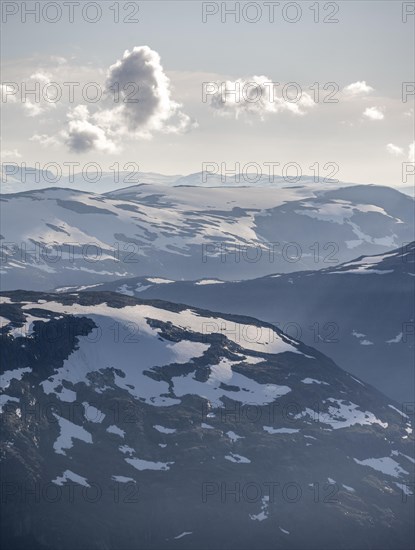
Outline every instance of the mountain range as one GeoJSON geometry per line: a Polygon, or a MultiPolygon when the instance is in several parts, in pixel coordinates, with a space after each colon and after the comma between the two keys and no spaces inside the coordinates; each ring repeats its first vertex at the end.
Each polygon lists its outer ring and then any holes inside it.
{"type": "MultiPolygon", "coordinates": [[[[289,174],[284,175],[273,174],[271,167],[258,165],[255,172],[250,172],[243,168],[243,172],[228,170],[228,174],[219,173],[219,165],[210,165],[211,171],[205,170],[185,175],[169,175],[152,172],[142,172],[137,163],[128,163],[122,166],[118,163],[114,163],[110,170],[103,170],[98,163],[87,163],[82,166],[78,163],[77,167],[72,167],[71,174],[67,174],[63,171],[69,168],[69,164],[63,169],[61,165],[56,163],[45,164],[43,168],[39,166],[29,166],[25,163],[12,163],[2,162],[0,166],[3,193],[16,193],[24,191],[44,189],[56,185],[60,187],[81,190],[102,194],[135,184],[151,184],[168,186],[215,187],[232,186],[237,187],[246,186],[279,188],[289,185],[314,185],[319,183],[325,186],[340,187],[356,184],[352,182],[342,181],[317,174],[309,175],[303,175],[289,174]]],[[[403,193],[413,197],[415,192],[413,186],[399,183],[391,186],[403,193]]]]}
{"type": "Polygon", "coordinates": [[[366,381],[399,402],[413,402],[415,397],[414,360],[414,320],[415,286],[414,275],[415,243],[413,242],[382,255],[362,256],[349,262],[318,270],[271,275],[257,279],[232,282],[215,279],[203,279],[196,281],[174,281],[154,277],[125,279],[91,286],[90,291],[113,291],[127,295],[152,299],[156,298],[227,313],[245,314],[270,322],[292,336],[330,356],[343,368],[366,381]]]}
{"type": "Polygon", "coordinates": [[[240,181],[222,182],[220,177],[146,175],[147,182],[115,190],[108,178],[99,189],[50,187],[38,182],[29,190],[18,192],[22,172],[0,198],[2,255],[0,308],[2,509],[1,544],[12,550],[172,550],[177,549],[300,550],[407,550],[414,545],[414,253],[414,199],[398,190],[381,186],[313,182],[309,177],[293,183],[242,185],[240,181]]]}
{"type": "Polygon", "coordinates": [[[332,188],[321,185],[298,185],[281,188],[229,187],[214,188],[153,185],[139,185],[100,195],[69,189],[51,188],[1,196],[2,224],[2,289],[28,288],[38,290],[50,290],[58,286],[85,285],[108,281],[123,277],[145,276],[162,277],[174,280],[208,278],[239,280],[272,274],[321,268],[352,260],[361,255],[384,253],[414,240],[414,200],[410,197],[388,187],[356,185],[348,187],[332,188]]]}

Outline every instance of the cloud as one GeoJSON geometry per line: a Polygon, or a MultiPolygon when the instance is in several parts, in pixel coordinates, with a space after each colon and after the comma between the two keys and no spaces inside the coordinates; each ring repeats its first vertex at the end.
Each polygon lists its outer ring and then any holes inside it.
{"type": "MultiPolygon", "coordinates": [[[[30,75],[30,80],[34,81],[34,86],[38,86],[38,98],[33,99],[32,95],[28,93],[23,95],[22,100],[22,106],[28,117],[35,117],[50,109],[56,109],[56,103],[48,100],[48,96],[43,93],[43,90],[45,86],[51,83],[52,79],[52,74],[40,70],[30,75]]],[[[32,86],[28,86],[28,90],[36,89],[32,86]]]]}
{"type": "Polygon", "coordinates": [[[364,116],[369,119],[375,121],[383,120],[384,119],[384,115],[380,108],[376,107],[367,107],[363,113],[363,117],[364,116]]]}
{"type": "Polygon", "coordinates": [[[26,112],[27,116],[31,117],[35,117],[41,114],[45,111],[45,108],[39,103],[34,102],[30,100],[26,100],[22,105],[26,112]]]}
{"type": "Polygon", "coordinates": [[[2,103],[15,103],[17,102],[16,91],[12,83],[4,83],[6,84],[1,84],[1,99],[2,103]]]}
{"type": "Polygon", "coordinates": [[[300,88],[296,90],[294,86],[286,92],[285,97],[276,97],[276,84],[265,76],[254,76],[246,80],[240,79],[218,83],[206,83],[206,97],[211,96],[210,104],[219,114],[235,116],[236,119],[241,115],[256,115],[263,121],[266,116],[283,112],[290,112],[296,115],[305,115],[309,109],[315,106],[315,102],[309,94],[302,92],[300,88]]]}
{"type": "Polygon", "coordinates": [[[52,76],[50,73],[42,72],[44,71],[40,70],[35,73],[33,73],[30,77],[31,80],[34,80],[44,84],[47,84],[51,82],[52,76]]]}
{"type": "Polygon", "coordinates": [[[65,57],[59,56],[51,56],[50,59],[52,62],[57,64],[58,65],[63,65],[67,63],[67,59],[65,57]]]}
{"type": "Polygon", "coordinates": [[[10,158],[21,158],[22,156],[17,149],[12,149],[14,150],[3,150],[1,153],[1,155],[3,159],[10,158]]]}
{"type": "Polygon", "coordinates": [[[49,136],[45,134],[35,134],[29,140],[38,142],[42,147],[49,147],[58,146],[63,144],[67,146],[70,151],[74,153],[85,153],[93,150],[104,153],[115,153],[119,152],[119,148],[117,144],[104,129],[95,124],[86,105],[79,105],[67,113],[68,122],[67,127],[54,136],[49,136]]]}
{"type": "Polygon", "coordinates": [[[154,132],[175,133],[184,133],[196,125],[182,110],[182,105],[172,99],[171,94],[170,81],[163,69],[159,54],[147,46],[140,46],[124,52],[123,57],[111,66],[108,71],[106,84],[107,98],[112,103],[111,108],[97,115],[96,119],[118,133],[140,137],[150,137],[154,132]]]}
{"type": "Polygon", "coordinates": [[[118,147],[107,135],[103,129],[91,122],[88,108],[84,105],[79,105],[67,114],[69,121],[67,130],[63,131],[62,135],[66,144],[71,152],[82,153],[94,150],[106,153],[114,153],[118,152],[118,147]]]}
{"type": "Polygon", "coordinates": [[[66,128],[53,137],[42,135],[35,135],[32,139],[46,146],[63,142],[71,152],[81,153],[93,150],[106,153],[118,153],[121,149],[121,143],[127,139],[149,139],[156,133],[178,134],[187,132],[197,124],[186,114],[182,110],[182,105],[171,98],[170,82],[161,64],[159,54],[147,46],[140,46],[124,52],[123,57],[108,68],[105,86],[105,92],[101,100],[89,108],[81,103],[67,113],[68,120],[66,128]]]}
{"type": "Polygon", "coordinates": [[[391,143],[388,143],[386,147],[387,151],[392,155],[396,157],[402,156],[404,154],[404,150],[402,148],[395,145],[391,143]]]}
{"type": "MultiPolygon", "coordinates": [[[[404,149],[391,143],[389,143],[386,147],[389,153],[393,155],[394,156],[399,157],[404,155],[404,149]]],[[[411,143],[410,142],[408,149],[408,161],[411,162],[415,162],[415,141],[411,143]]]]}
{"type": "Polygon", "coordinates": [[[344,88],[343,90],[347,95],[354,96],[354,97],[359,96],[366,95],[370,93],[375,90],[371,86],[367,85],[366,81],[357,81],[353,83],[352,83],[344,88]]]}
{"type": "Polygon", "coordinates": [[[31,141],[38,142],[43,147],[47,147],[59,145],[61,143],[60,139],[56,136],[49,136],[45,134],[35,134],[28,140],[31,141]]]}

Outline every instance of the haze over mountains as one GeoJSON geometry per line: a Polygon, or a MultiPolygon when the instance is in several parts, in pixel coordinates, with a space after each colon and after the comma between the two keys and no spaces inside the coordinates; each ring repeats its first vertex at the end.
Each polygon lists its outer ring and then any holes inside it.
{"type": "Polygon", "coordinates": [[[28,288],[45,290],[60,286],[98,283],[121,277],[146,276],[166,277],[174,280],[218,277],[225,280],[237,280],[262,276],[278,272],[290,272],[324,267],[353,259],[360,255],[383,253],[413,240],[414,230],[413,199],[391,188],[365,185],[328,188],[323,185],[303,184],[281,188],[265,187],[259,189],[254,186],[239,188],[170,187],[162,185],[139,185],[100,195],[83,191],[55,188],[2,195],[3,289],[28,288]]]}
{"type": "MultiPolygon", "coordinates": [[[[236,187],[247,186],[279,188],[296,185],[311,185],[320,184],[326,187],[334,187],[356,185],[356,183],[343,181],[317,173],[303,176],[300,171],[295,169],[285,171],[285,175],[279,175],[276,168],[258,165],[257,171],[249,171],[242,166],[242,171],[238,173],[237,166],[227,168],[229,174],[221,173],[221,167],[214,163],[210,163],[210,169],[185,175],[166,175],[153,172],[141,172],[137,163],[128,163],[124,165],[115,162],[110,169],[103,169],[96,163],[63,167],[52,162],[50,167],[39,167],[28,166],[24,163],[1,163],[2,193],[18,193],[23,191],[48,188],[56,185],[63,188],[68,188],[97,193],[106,193],[137,184],[150,184],[170,186],[182,186],[215,187],[232,186],[236,187]],[[71,175],[65,175],[70,169],[71,175]]],[[[399,182],[391,182],[392,187],[409,196],[414,196],[414,190],[413,186],[399,182]]]]}

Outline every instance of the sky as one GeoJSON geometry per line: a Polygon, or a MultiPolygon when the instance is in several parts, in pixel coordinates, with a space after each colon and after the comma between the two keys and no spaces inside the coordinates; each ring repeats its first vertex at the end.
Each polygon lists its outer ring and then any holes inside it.
{"type": "Polygon", "coordinates": [[[108,172],[114,164],[139,166],[140,171],[182,175],[200,171],[209,163],[231,173],[239,165],[240,171],[268,170],[271,162],[277,175],[292,170],[303,175],[316,173],[348,181],[396,186],[412,183],[414,144],[414,3],[397,1],[281,2],[202,2],[196,1],[106,2],[42,2],[2,2],[2,161],[44,167],[49,163],[76,163],[74,170],[95,162],[108,172]],[[38,86],[39,98],[23,92],[38,86]],[[37,20],[24,10],[38,9],[37,20]],[[408,91],[403,101],[402,89],[408,91]]]}

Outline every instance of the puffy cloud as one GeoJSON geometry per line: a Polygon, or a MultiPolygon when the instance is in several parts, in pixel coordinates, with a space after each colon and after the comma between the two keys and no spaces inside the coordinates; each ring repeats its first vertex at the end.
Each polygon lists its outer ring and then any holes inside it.
{"type": "Polygon", "coordinates": [[[415,162],[415,141],[409,145],[409,147],[408,158],[409,162],[415,162]]]}
{"type": "Polygon", "coordinates": [[[363,117],[364,116],[370,120],[377,121],[382,120],[384,119],[384,115],[380,108],[378,107],[367,107],[363,113],[363,117]]]}
{"type": "Polygon", "coordinates": [[[391,143],[388,143],[386,147],[387,151],[392,155],[396,157],[402,156],[404,153],[403,149],[402,148],[391,143]]]}
{"type": "Polygon", "coordinates": [[[64,140],[70,151],[77,153],[83,153],[92,150],[109,153],[116,153],[118,149],[117,145],[108,137],[103,129],[91,122],[88,108],[84,105],[79,105],[68,114],[69,121],[67,130],[62,133],[64,140]]]}
{"type": "Polygon", "coordinates": [[[42,92],[45,86],[51,83],[52,75],[42,70],[40,70],[30,75],[30,80],[34,81],[34,85],[26,87],[31,90],[35,89],[34,86],[38,86],[38,98],[34,100],[32,94],[28,93],[27,94],[22,93],[22,105],[24,109],[29,117],[35,117],[50,109],[56,109],[56,103],[48,100],[46,94],[46,99],[42,92]]]}
{"type": "Polygon", "coordinates": [[[254,76],[247,80],[241,79],[219,83],[205,83],[205,89],[206,97],[211,96],[210,104],[219,114],[232,115],[238,118],[241,114],[259,116],[262,120],[268,115],[275,114],[286,111],[296,115],[305,115],[308,109],[314,107],[315,103],[310,95],[293,86],[286,90],[282,97],[277,97],[276,84],[265,76],[254,76]]]}
{"type": "Polygon", "coordinates": [[[67,127],[56,136],[35,135],[32,139],[46,146],[64,142],[69,150],[76,153],[81,153],[93,150],[105,153],[116,153],[120,151],[122,142],[126,139],[151,138],[155,132],[168,133],[183,133],[197,125],[182,110],[182,105],[172,99],[169,79],[163,70],[158,53],[146,46],[134,47],[131,51],[126,50],[122,58],[108,68],[103,98],[88,110],[88,106],[80,104],[68,112],[67,127]]]}
{"type": "Polygon", "coordinates": [[[158,53],[146,46],[140,46],[124,52],[123,57],[110,67],[108,71],[106,84],[107,92],[107,103],[111,100],[112,106],[105,111],[98,113],[96,119],[116,132],[122,134],[129,134],[136,137],[149,137],[155,132],[184,133],[196,125],[181,109],[182,105],[171,98],[170,80],[165,73],[158,53]]]}
{"type": "Polygon", "coordinates": [[[119,150],[117,143],[113,140],[110,133],[94,123],[94,119],[90,114],[87,106],[83,105],[79,105],[67,113],[68,122],[67,127],[54,136],[49,136],[45,134],[35,134],[29,140],[39,142],[43,147],[59,146],[65,144],[71,152],[78,153],[84,153],[93,150],[104,153],[117,153],[119,150]]]}
{"type": "Polygon", "coordinates": [[[366,95],[370,93],[375,90],[371,86],[367,85],[366,81],[357,81],[353,83],[352,83],[344,88],[343,90],[346,94],[354,97],[366,95]]]}

